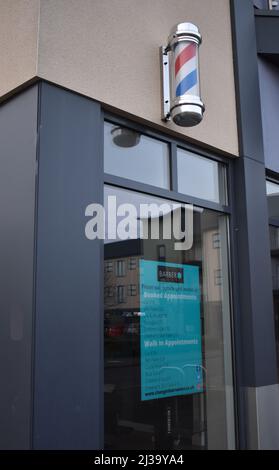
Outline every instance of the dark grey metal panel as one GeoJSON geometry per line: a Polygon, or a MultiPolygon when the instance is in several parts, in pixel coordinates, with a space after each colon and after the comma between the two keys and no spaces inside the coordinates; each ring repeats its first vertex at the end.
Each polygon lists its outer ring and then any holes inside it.
{"type": "MultiPolygon", "coordinates": [[[[247,399],[247,390],[262,386],[267,386],[277,383],[276,360],[272,290],[272,283],[265,176],[265,166],[258,69],[253,1],[231,0],[236,85],[240,154],[240,158],[234,160],[233,192],[232,196],[234,209],[232,218],[234,247],[233,277],[235,297],[234,308],[236,375],[238,388],[239,440],[241,448],[248,448],[252,412],[257,414],[257,409],[247,399]]],[[[257,419],[253,424],[252,429],[257,434],[257,419]]]]}
{"type": "Polygon", "coordinates": [[[236,332],[236,343],[242,355],[242,360],[238,364],[239,385],[248,387],[263,386],[277,383],[274,322],[272,292],[272,283],[269,236],[268,231],[268,215],[265,178],[265,170],[258,73],[258,60],[255,51],[256,45],[255,28],[250,24],[255,22],[252,1],[231,0],[232,10],[234,40],[237,46],[235,53],[235,68],[237,88],[238,115],[240,147],[240,158],[235,160],[235,176],[234,180],[236,237],[238,254],[238,262],[239,316],[240,331],[236,332]],[[248,28],[243,27],[247,24],[248,28]]]}
{"type": "Polygon", "coordinates": [[[34,449],[97,449],[102,447],[103,353],[102,281],[103,245],[100,241],[88,241],[85,236],[85,207],[92,202],[103,202],[103,190],[102,143],[103,137],[100,106],[93,101],[43,82],[41,96],[41,107],[38,203],[36,327],[34,433],[34,449]]]}
{"type": "Polygon", "coordinates": [[[268,225],[268,217],[265,178],[265,167],[252,159],[242,158],[235,163],[235,190],[236,222],[237,231],[236,236],[238,252],[240,310],[240,321],[241,331],[237,332],[242,341],[241,386],[250,387],[264,386],[277,383],[276,359],[274,325],[270,252],[268,225]]]}
{"type": "Polygon", "coordinates": [[[0,397],[0,449],[30,449],[31,371],[32,332],[33,284],[34,219],[35,207],[36,153],[38,87],[35,86],[15,97],[0,107],[0,218],[1,222],[0,239],[0,372],[1,376],[0,397]]]}
{"type": "Polygon", "coordinates": [[[265,162],[267,168],[275,172],[279,172],[278,136],[279,130],[279,119],[278,115],[279,105],[279,67],[272,64],[265,59],[259,58],[259,70],[261,94],[262,115],[264,144],[265,162]]]}
{"type": "Polygon", "coordinates": [[[232,9],[232,18],[236,82],[237,94],[238,124],[239,133],[240,153],[243,156],[249,157],[263,163],[263,145],[262,140],[254,137],[262,135],[260,97],[257,58],[257,51],[255,31],[254,8],[252,0],[231,0],[232,9]]]}
{"type": "Polygon", "coordinates": [[[257,12],[255,17],[256,27],[257,47],[258,53],[270,55],[279,54],[279,10],[274,10],[272,11],[263,12],[261,11],[257,12]]]}

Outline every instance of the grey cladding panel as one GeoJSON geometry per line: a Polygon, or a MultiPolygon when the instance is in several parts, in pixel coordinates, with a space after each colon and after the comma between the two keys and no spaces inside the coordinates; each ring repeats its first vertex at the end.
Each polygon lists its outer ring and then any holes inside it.
{"type": "Polygon", "coordinates": [[[38,88],[35,86],[15,97],[0,107],[0,219],[1,223],[0,238],[0,364],[1,377],[0,398],[0,449],[28,449],[30,445],[31,393],[32,312],[33,296],[33,260],[36,164],[37,114],[38,88]]]}
{"type": "Polygon", "coordinates": [[[103,323],[102,316],[102,243],[86,240],[84,229],[86,220],[84,214],[86,206],[93,202],[102,202],[103,197],[102,142],[103,138],[100,107],[92,101],[75,94],[44,83],[42,87],[39,169],[37,277],[35,391],[34,445],[35,449],[97,449],[101,447],[102,405],[102,327],[103,323]]]}

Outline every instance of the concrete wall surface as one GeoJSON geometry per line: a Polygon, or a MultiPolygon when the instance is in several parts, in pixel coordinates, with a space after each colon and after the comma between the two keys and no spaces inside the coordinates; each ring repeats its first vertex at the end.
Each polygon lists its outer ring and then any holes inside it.
{"type": "Polygon", "coordinates": [[[143,0],[0,0],[0,14],[3,26],[0,32],[1,55],[0,66],[2,73],[0,84],[0,97],[36,75],[42,78],[83,94],[144,121],[166,128],[233,155],[238,155],[238,145],[230,9],[230,0],[224,0],[143,0]],[[161,122],[161,97],[159,47],[166,44],[171,29],[175,24],[187,21],[197,24],[203,36],[203,43],[200,50],[200,69],[202,97],[207,109],[203,122],[195,128],[185,129],[161,122]]]}
{"type": "Polygon", "coordinates": [[[0,0],[0,16],[1,20],[0,37],[0,45],[1,49],[0,60],[0,68],[1,72],[0,83],[0,98],[37,75],[38,40],[39,14],[40,0],[0,0]]]}

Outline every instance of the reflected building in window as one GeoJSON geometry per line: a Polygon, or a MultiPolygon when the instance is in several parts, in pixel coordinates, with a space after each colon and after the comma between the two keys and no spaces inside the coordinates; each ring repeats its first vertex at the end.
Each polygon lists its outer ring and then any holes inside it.
{"type": "MultiPolygon", "coordinates": [[[[226,448],[232,435],[233,409],[227,378],[231,373],[230,364],[225,363],[224,358],[230,343],[224,330],[230,315],[230,307],[228,294],[227,223],[226,216],[206,209],[194,208],[194,237],[192,247],[188,250],[178,251],[174,250],[174,239],[163,239],[163,218],[159,217],[159,239],[116,240],[105,243],[105,271],[104,275],[105,295],[105,405],[106,414],[105,425],[106,449],[120,449],[125,435],[126,449],[162,449],[166,448],[185,449],[226,448]],[[142,401],[142,384],[141,323],[142,308],[141,287],[141,261],[154,262],[159,266],[196,267],[199,274],[198,283],[201,296],[200,317],[202,344],[202,355],[204,392],[147,401],[142,401]],[[171,423],[171,432],[168,431],[168,423],[171,423]],[[231,413],[228,417],[228,410],[231,405],[231,413]],[[216,282],[216,272],[218,272],[218,282],[216,282]]],[[[134,193],[107,187],[105,195],[114,193],[121,202],[125,199],[134,201],[143,197],[134,193]]],[[[170,314],[176,316],[176,310],[174,302],[170,314]]],[[[150,218],[143,223],[150,224],[150,218]]],[[[185,320],[187,317],[187,308],[185,308],[185,320]]],[[[156,338],[156,326],[154,332],[156,338]]]]}

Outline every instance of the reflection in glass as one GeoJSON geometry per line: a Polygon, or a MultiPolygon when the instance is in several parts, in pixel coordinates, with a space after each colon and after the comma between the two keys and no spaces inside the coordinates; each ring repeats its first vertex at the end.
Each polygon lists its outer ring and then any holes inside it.
{"type": "MultiPolygon", "coordinates": [[[[106,240],[105,245],[104,300],[105,312],[105,449],[166,449],[173,450],[196,449],[221,449],[234,448],[234,414],[231,351],[230,308],[228,270],[227,217],[213,211],[196,208],[194,212],[194,243],[189,251],[175,251],[173,240],[163,240],[161,226],[159,239],[106,240]],[[119,263],[126,266],[125,275],[119,279],[116,274],[119,263]]],[[[118,206],[123,203],[131,203],[138,207],[140,203],[165,202],[160,199],[106,186],[105,191],[105,204],[109,196],[116,196],[118,206]]],[[[141,223],[135,218],[135,224],[141,223]]]]}
{"type": "Polygon", "coordinates": [[[272,271],[273,293],[274,308],[275,324],[276,344],[277,352],[278,377],[279,377],[279,228],[270,226],[270,239],[271,253],[272,271]]]}
{"type": "Polygon", "coordinates": [[[186,150],[178,149],[177,155],[178,167],[178,192],[217,203],[227,204],[226,185],[226,176],[225,167],[217,162],[200,156],[186,150]]]}
{"type": "Polygon", "coordinates": [[[104,157],[105,173],[137,181],[162,188],[169,189],[170,185],[169,162],[169,148],[167,144],[158,140],[150,138],[128,129],[106,122],[104,133],[104,157]]]}
{"type": "Polygon", "coordinates": [[[266,183],[267,190],[268,202],[269,218],[279,218],[279,185],[275,183],[268,181],[266,183]]]}

